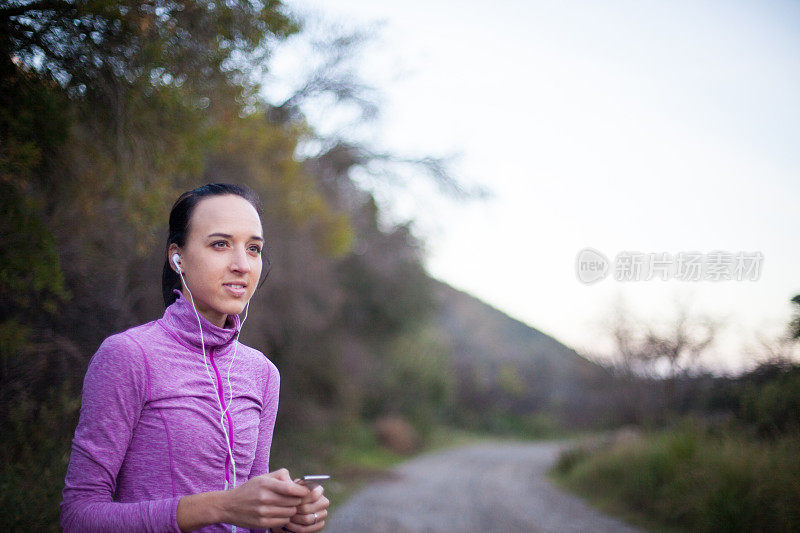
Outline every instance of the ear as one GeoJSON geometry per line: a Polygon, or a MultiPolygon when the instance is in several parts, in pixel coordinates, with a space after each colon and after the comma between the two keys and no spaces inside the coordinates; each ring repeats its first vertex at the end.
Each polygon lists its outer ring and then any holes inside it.
{"type": "Polygon", "coordinates": [[[175,253],[182,255],[180,247],[175,243],[171,243],[167,251],[167,262],[171,269],[177,273],[177,271],[171,259],[175,253]]]}

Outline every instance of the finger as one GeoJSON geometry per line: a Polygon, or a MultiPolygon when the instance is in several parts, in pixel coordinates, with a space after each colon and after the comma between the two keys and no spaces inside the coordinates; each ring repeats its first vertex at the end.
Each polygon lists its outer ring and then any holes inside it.
{"type": "Polygon", "coordinates": [[[317,500],[307,504],[299,505],[297,508],[297,514],[312,514],[315,512],[319,513],[321,511],[328,508],[329,504],[329,500],[324,496],[317,500]]]}
{"type": "Polygon", "coordinates": [[[272,472],[268,474],[269,476],[282,481],[293,481],[288,471],[285,467],[280,469],[272,472]]]}
{"type": "Polygon", "coordinates": [[[314,495],[313,491],[309,486],[309,491],[306,495],[301,498],[301,500],[300,504],[309,504],[315,502],[318,498],[318,497],[314,495]]]}
{"type": "Polygon", "coordinates": [[[302,504],[302,498],[282,495],[277,492],[272,492],[264,495],[262,499],[262,503],[281,507],[292,508],[295,514],[298,506],[302,504]]]}
{"type": "Polygon", "coordinates": [[[305,514],[299,513],[290,518],[290,524],[296,524],[302,526],[316,526],[326,518],[328,514],[327,510],[323,509],[315,513],[305,514]]]}
{"type": "Polygon", "coordinates": [[[325,521],[320,519],[316,524],[308,526],[304,526],[297,524],[291,523],[285,526],[285,531],[289,531],[293,533],[313,533],[317,532],[321,530],[325,527],[325,521]]]}
{"type": "Polygon", "coordinates": [[[325,521],[320,519],[316,524],[309,526],[305,526],[298,524],[294,523],[290,523],[286,525],[281,527],[281,530],[292,533],[313,533],[319,531],[323,529],[325,525],[325,521]]]}
{"type": "Polygon", "coordinates": [[[266,508],[266,514],[271,517],[285,519],[289,522],[293,516],[296,515],[296,507],[274,505],[266,508]]]}
{"type": "MultiPolygon", "coordinates": [[[[306,487],[293,482],[293,481],[274,480],[270,485],[276,493],[291,497],[302,498],[308,495],[311,491],[306,487]]],[[[295,505],[299,505],[302,501],[298,501],[295,505]]]]}
{"type": "Polygon", "coordinates": [[[308,526],[303,526],[296,524],[290,524],[288,525],[293,533],[313,533],[317,532],[321,530],[325,527],[325,521],[320,519],[316,524],[308,526]]]}
{"type": "Polygon", "coordinates": [[[301,504],[308,504],[313,503],[317,501],[323,496],[324,490],[322,486],[317,484],[313,487],[308,487],[311,489],[310,493],[306,496],[302,498],[301,504]]]}
{"type": "Polygon", "coordinates": [[[296,524],[291,523],[286,526],[283,526],[283,530],[292,533],[314,533],[319,531],[323,529],[325,525],[325,521],[321,521],[316,524],[311,526],[303,526],[296,524]]]}

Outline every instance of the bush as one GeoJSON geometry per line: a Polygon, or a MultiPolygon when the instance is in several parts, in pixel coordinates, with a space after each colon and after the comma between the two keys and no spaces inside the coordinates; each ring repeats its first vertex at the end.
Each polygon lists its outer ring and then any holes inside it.
{"type": "Polygon", "coordinates": [[[730,432],[722,436],[716,436],[695,427],[685,427],[670,432],[664,431],[650,435],[638,441],[623,442],[593,453],[585,450],[565,452],[553,472],[569,487],[614,510],[636,517],[643,523],[682,528],[693,531],[799,531],[800,525],[800,436],[786,436],[774,441],[761,441],[730,432]]]}
{"type": "Polygon", "coordinates": [[[776,436],[800,431],[800,365],[795,364],[784,366],[774,365],[770,368],[761,368],[762,372],[770,369],[772,374],[769,380],[763,383],[748,383],[742,395],[740,416],[747,423],[753,426],[760,436],[776,436]]]}
{"type": "Polygon", "coordinates": [[[79,401],[70,394],[69,384],[65,383],[62,387],[50,389],[46,401],[40,404],[23,396],[9,409],[0,440],[1,456],[0,477],[0,522],[4,530],[59,531],[60,502],[69,458],[72,433],[78,417],[79,401]]]}

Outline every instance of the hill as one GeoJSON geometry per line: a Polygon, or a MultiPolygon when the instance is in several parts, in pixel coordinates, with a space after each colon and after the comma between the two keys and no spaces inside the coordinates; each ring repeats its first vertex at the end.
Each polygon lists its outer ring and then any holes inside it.
{"type": "Polygon", "coordinates": [[[457,378],[457,406],[478,409],[495,409],[513,414],[528,414],[534,412],[561,410],[567,406],[580,404],[592,388],[592,384],[601,381],[606,374],[605,370],[553,338],[468,294],[439,281],[434,281],[438,305],[437,319],[440,332],[451,351],[451,362],[457,378]]]}

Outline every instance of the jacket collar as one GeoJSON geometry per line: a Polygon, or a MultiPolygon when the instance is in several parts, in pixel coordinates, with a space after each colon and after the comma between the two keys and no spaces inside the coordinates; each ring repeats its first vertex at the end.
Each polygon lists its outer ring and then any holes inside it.
{"type": "Polygon", "coordinates": [[[198,325],[198,315],[202,326],[202,339],[206,349],[213,348],[215,352],[219,351],[232,344],[240,328],[240,319],[238,315],[228,315],[224,328],[217,326],[209,321],[201,314],[195,314],[195,310],[190,301],[186,299],[179,289],[172,291],[178,295],[176,301],[166,308],[164,315],[160,321],[165,328],[183,344],[199,351],[201,350],[201,337],[198,325]]]}

